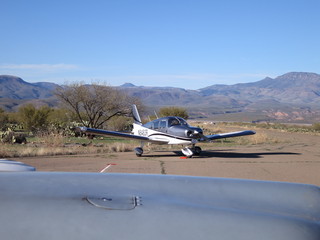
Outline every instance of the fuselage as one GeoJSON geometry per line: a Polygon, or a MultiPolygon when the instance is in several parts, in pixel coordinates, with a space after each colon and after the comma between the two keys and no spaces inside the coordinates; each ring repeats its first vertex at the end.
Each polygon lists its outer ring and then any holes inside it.
{"type": "Polygon", "coordinates": [[[162,142],[162,144],[194,144],[198,142],[197,139],[201,138],[201,135],[203,132],[201,128],[193,127],[189,126],[189,125],[183,118],[177,117],[163,117],[165,118],[160,118],[142,125],[134,124],[133,133],[134,134],[139,136],[148,137],[152,140],[162,142]]]}

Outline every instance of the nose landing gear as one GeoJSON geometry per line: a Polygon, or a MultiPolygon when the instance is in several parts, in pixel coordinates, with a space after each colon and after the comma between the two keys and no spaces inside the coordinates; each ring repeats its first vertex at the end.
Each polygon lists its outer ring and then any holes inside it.
{"type": "Polygon", "coordinates": [[[197,146],[193,146],[191,149],[188,147],[184,147],[186,148],[181,149],[182,153],[187,157],[191,158],[193,155],[198,156],[201,154],[202,150],[201,148],[197,146]]]}
{"type": "Polygon", "coordinates": [[[192,157],[194,153],[193,152],[190,148],[186,147],[182,149],[181,148],[182,153],[187,157],[191,158],[192,157]]]}

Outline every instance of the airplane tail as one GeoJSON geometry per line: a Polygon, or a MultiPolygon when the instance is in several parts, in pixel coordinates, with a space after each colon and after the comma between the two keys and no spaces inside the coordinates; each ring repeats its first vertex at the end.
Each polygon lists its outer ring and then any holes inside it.
{"type": "Polygon", "coordinates": [[[132,110],[134,121],[136,124],[142,125],[142,123],[139,113],[135,104],[132,105],[132,110]]]}

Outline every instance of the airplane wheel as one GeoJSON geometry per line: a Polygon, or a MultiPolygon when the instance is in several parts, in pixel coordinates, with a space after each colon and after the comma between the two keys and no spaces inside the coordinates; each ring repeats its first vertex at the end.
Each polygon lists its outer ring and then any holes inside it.
{"type": "Polygon", "coordinates": [[[202,150],[199,146],[195,146],[194,149],[194,155],[200,156],[199,155],[201,154],[202,150]]]}
{"type": "Polygon", "coordinates": [[[180,150],[182,151],[182,152],[186,157],[191,158],[193,155],[194,154],[192,150],[187,147],[184,148],[180,150]]]}
{"type": "Polygon", "coordinates": [[[134,150],[136,154],[136,156],[141,157],[143,153],[143,149],[140,147],[135,148],[134,150]]]}

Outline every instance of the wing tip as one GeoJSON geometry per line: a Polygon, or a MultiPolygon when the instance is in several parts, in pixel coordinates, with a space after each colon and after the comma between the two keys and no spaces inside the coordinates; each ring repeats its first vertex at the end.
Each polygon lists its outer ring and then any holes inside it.
{"type": "Polygon", "coordinates": [[[252,135],[256,134],[256,131],[251,130],[247,130],[248,134],[248,135],[252,135]]]}
{"type": "Polygon", "coordinates": [[[78,127],[77,129],[82,132],[86,132],[88,128],[83,126],[82,127],[78,127]]]}

